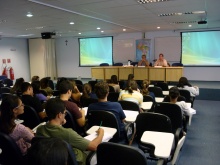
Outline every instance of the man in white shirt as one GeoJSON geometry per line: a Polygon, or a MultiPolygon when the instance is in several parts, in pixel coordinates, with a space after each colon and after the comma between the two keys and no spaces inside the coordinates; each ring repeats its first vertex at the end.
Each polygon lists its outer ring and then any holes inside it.
{"type": "Polygon", "coordinates": [[[164,56],[161,52],[159,55],[159,59],[157,59],[157,60],[154,64],[154,66],[160,66],[167,67],[168,65],[167,61],[168,60],[164,59],[164,56]]]}

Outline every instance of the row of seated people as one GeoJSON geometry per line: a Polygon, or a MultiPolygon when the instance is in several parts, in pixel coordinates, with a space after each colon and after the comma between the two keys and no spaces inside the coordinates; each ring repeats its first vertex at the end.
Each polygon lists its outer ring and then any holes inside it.
{"type": "MultiPolygon", "coordinates": [[[[65,105],[69,104],[71,104],[67,101],[69,96],[70,97],[72,92],[72,88],[71,84],[67,81],[63,81],[60,86],[60,90],[61,94],[60,99],[51,99],[46,103],[46,107],[45,107],[49,121],[49,123],[45,125],[47,126],[42,126],[37,130],[37,134],[45,136],[55,136],[55,137],[59,136],[63,139],[65,137],[65,133],[61,134],[63,130],[68,136],[66,140],[70,143],[70,136],[72,131],[64,129],[59,126],[65,123],[65,115],[66,109],[69,110],[67,106],[65,105]],[[66,93],[62,93],[62,88],[67,90],[67,92],[66,93]],[[58,125],[59,129],[54,126],[58,125]],[[54,130],[59,130],[59,133],[54,130]],[[60,100],[65,100],[64,102],[60,100]],[[57,110],[60,109],[60,111],[57,110]]],[[[117,119],[120,124],[121,136],[120,138],[126,138],[123,136],[126,136],[124,130],[125,125],[124,124],[125,116],[123,112],[123,110],[120,104],[119,103],[107,102],[107,95],[109,91],[109,89],[108,85],[104,82],[99,82],[95,87],[95,92],[99,99],[99,102],[95,104],[91,104],[88,108],[88,115],[90,111],[97,110],[101,110],[112,111],[115,115],[117,119]]],[[[11,100],[16,101],[18,102],[10,109],[14,112],[13,119],[14,119],[20,114],[22,113],[22,108],[24,109],[23,105],[20,99],[16,98],[15,98],[11,100]]],[[[5,102],[10,101],[9,97],[5,100],[3,100],[1,107],[1,119],[4,117],[5,113],[4,114],[5,106],[4,108],[5,102]]],[[[82,148],[78,146],[74,146],[74,144],[73,143],[73,147],[79,147],[78,149],[82,149],[82,148]]],[[[90,148],[88,148],[88,141],[87,144],[87,149],[93,150],[90,148]]],[[[83,139],[78,136],[76,137],[80,138],[81,140],[83,139]]],[[[75,140],[75,137],[73,136],[73,140],[75,140]]],[[[1,128],[3,131],[4,132],[4,128],[1,128]]],[[[84,142],[83,146],[86,145],[84,142]]],[[[12,97],[17,97],[15,96],[10,96],[12,97]]],[[[83,110],[80,111],[83,112],[83,110]]],[[[15,125],[12,126],[15,127],[15,125]]],[[[97,140],[94,141],[97,142],[97,140]]]]}

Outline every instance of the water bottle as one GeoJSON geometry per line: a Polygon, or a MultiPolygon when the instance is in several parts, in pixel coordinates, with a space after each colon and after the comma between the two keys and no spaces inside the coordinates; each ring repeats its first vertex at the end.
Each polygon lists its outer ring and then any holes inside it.
{"type": "Polygon", "coordinates": [[[128,60],[128,66],[130,66],[130,60],[128,60]]]}

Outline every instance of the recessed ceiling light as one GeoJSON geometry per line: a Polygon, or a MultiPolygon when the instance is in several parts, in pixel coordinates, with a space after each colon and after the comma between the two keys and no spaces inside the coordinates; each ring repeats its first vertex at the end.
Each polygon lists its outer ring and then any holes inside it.
{"type": "Polygon", "coordinates": [[[97,30],[100,30],[102,28],[98,27],[97,26],[97,30]]]}
{"type": "Polygon", "coordinates": [[[190,27],[192,27],[192,25],[187,25],[190,27]]]}
{"type": "Polygon", "coordinates": [[[163,2],[170,1],[168,0],[138,0],[137,2],[141,4],[150,3],[154,3],[163,2]]]}
{"type": "Polygon", "coordinates": [[[123,31],[126,31],[126,29],[123,29],[123,31]]]}
{"type": "Polygon", "coordinates": [[[82,34],[80,32],[77,34],[82,34]]]}
{"type": "Polygon", "coordinates": [[[26,34],[24,35],[16,35],[19,37],[24,37],[29,36],[33,36],[35,34],[26,34]]]}
{"type": "Polygon", "coordinates": [[[207,12],[205,11],[194,11],[191,13],[196,14],[203,14],[207,12]]]}
{"type": "Polygon", "coordinates": [[[157,27],[157,29],[160,29],[160,27],[157,27]]]}
{"type": "Polygon", "coordinates": [[[104,31],[101,31],[102,34],[104,31]]]}
{"type": "Polygon", "coordinates": [[[26,16],[28,17],[32,17],[34,15],[32,13],[28,12],[26,16]]]}
{"type": "Polygon", "coordinates": [[[69,24],[73,25],[74,23],[75,22],[70,22],[69,24]]]}

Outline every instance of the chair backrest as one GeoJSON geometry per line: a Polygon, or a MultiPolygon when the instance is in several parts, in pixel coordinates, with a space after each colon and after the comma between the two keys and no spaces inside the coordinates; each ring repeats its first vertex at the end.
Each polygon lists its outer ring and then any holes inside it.
{"type": "Polygon", "coordinates": [[[155,97],[164,97],[162,89],[159,87],[153,86],[155,87],[149,87],[148,89],[149,91],[154,93],[155,97]]]}
{"type": "Polygon", "coordinates": [[[83,82],[80,80],[76,80],[78,79],[74,80],[76,85],[77,84],[83,85],[83,82]]]}
{"type": "Polygon", "coordinates": [[[25,162],[21,152],[16,143],[10,136],[1,132],[0,133],[0,164],[4,165],[21,164],[25,164],[25,162]]]}
{"type": "Polygon", "coordinates": [[[141,113],[137,116],[136,121],[136,139],[138,143],[139,143],[142,136],[145,131],[152,131],[167,132],[171,133],[172,131],[172,127],[170,119],[166,116],[161,114],[155,113],[148,112],[144,113],[141,113]]]}
{"type": "Polygon", "coordinates": [[[173,63],[172,66],[183,66],[183,64],[181,63],[173,63]]]}
{"type": "Polygon", "coordinates": [[[143,152],[138,149],[133,147],[115,143],[107,142],[109,143],[105,142],[100,144],[99,145],[97,149],[97,165],[124,165],[122,164],[131,165],[147,165],[146,157],[144,156],[143,152]],[[111,152],[111,153],[108,152],[112,151],[111,152]]]}
{"type": "Polygon", "coordinates": [[[139,113],[140,109],[139,105],[134,102],[121,100],[119,101],[118,101],[121,105],[124,111],[125,110],[129,110],[138,111],[139,113]]]}
{"type": "Polygon", "coordinates": [[[124,80],[120,80],[119,83],[120,89],[124,89],[124,88],[125,81],[124,80]]]}
{"type": "Polygon", "coordinates": [[[100,66],[109,66],[109,64],[107,63],[101,63],[100,66]]]}
{"type": "Polygon", "coordinates": [[[80,97],[80,103],[82,107],[88,107],[90,104],[98,102],[98,99],[92,98],[88,98],[80,97]]]}
{"type": "Polygon", "coordinates": [[[117,92],[109,92],[108,97],[107,95],[107,100],[113,102],[117,102],[118,101],[119,93],[117,92]]]}
{"type": "Polygon", "coordinates": [[[10,88],[8,87],[1,87],[1,93],[10,93],[10,88]]]}
{"type": "Polygon", "coordinates": [[[143,95],[143,102],[153,102],[152,106],[150,110],[150,111],[154,111],[154,108],[156,104],[155,100],[149,95],[145,95],[144,97],[143,95]]]}
{"type": "Polygon", "coordinates": [[[72,128],[75,132],[76,130],[76,123],[73,118],[72,114],[67,110],[66,113],[66,117],[65,115],[66,123],[62,126],[65,128],[72,128]]]}
{"type": "Polygon", "coordinates": [[[177,105],[172,103],[158,103],[155,107],[155,113],[159,113],[165,115],[169,117],[171,121],[173,133],[175,133],[178,128],[182,128],[183,124],[183,119],[182,112],[181,108],[177,105]]]}
{"type": "Polygon", "coordinates": [[[115,92],[115,90],[113,86],[109,85],[109,92],[115,92]]]}
{"type": "MultiPolygon", "coordinates": [[[[185,97],[183,96],[179,96],[177,99],[177,101],[186,101],[185,97]]],[[[170,102],[170,97],[169,96],[165,96],[163,102],[170,102]]]]}
{"type": "Polygon", "coordinates": [[[186,101],[187,102],[192,103],[191,96],[189,91],[184,89],[179,89],[179,91],[180,95],[185,97],[186,101]]]}
{"type": "Polygon", "coordinates": [[[25,105],[24,108],[24,113],[18,116],[19,119],[24,120],[24,123],[23,124],[31,129],[32,129],[38,125],[40,124],[40,120],[39,116],[34,108],[30,106],[25,105]]]}
{"type": "Polygon", "coordinates": [[[102,126],[114,128],[118,129],[117,130],[116,134],[115,134],[111,140],[112,141],[118,141],[120,137],[120,127],[116,117],[112,112],[101,110],[93,110],[88,113],[87,114],[88,124],[88,128],[90,128],[95,125],[97,126],[100,125],[101,120],[102,122],[102,126]]]}
{"type": "Polygon", "coordinates": [[[3,80],[3,84],[6,84],[6,87],[9,87],[13,85],[13,81],[10,79],[7,78],[3,80]]]}
{"type": "Polygon", "coordinates": [[[2,93],[1,96],[2,99],[8,96],[9,95],[14,95],[10,93],[2,93]]]}
{"type": "Polygon", "coordinates": [[[164,91],[168,91],[169,90],[168,85],[167,83],[163,82],[157,82],[156,86],[159,87],[164,91]]]}
{"type": "Polygon", "coordinates": [[[113,66],[123,66],[123,63],[114,63],[113,66]]]}

